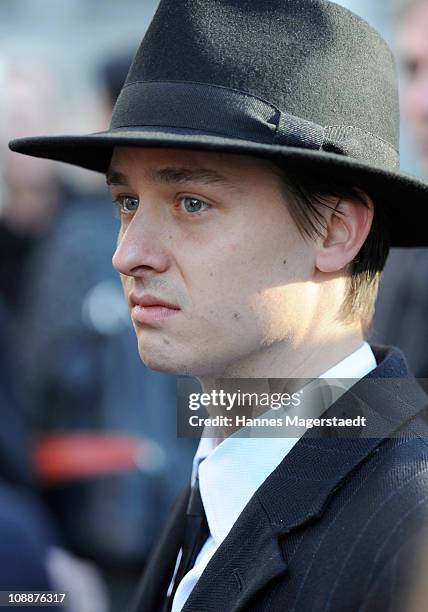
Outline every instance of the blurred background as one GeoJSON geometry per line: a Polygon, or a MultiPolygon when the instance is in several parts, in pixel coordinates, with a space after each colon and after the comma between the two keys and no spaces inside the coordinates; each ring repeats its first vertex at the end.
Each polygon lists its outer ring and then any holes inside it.
{"type": "MultiPolygon", "coordinates": [[[[85,0],[0,0],[0,402],[2,422],[0,441],[0,590],[69,590],[68,612],[120,612],[129,603],[153,544],[177,493],[189,478],[196,441],[176,438],[175,405],[175,378],[151,372],[141,364],[119,281],[110,264],[118,226],[102,177],[66,166],[10,154],[6,145],[9,138],[35,134],[91,132],[107,128],[113,106],[135,52],[155,10],[156,0],[131,0],[92,2],[85,0]]],[[[388,0],[348,0],[341,3],[366,19],[386,37],[396,53],[400,70],[402,110],[402,169],[423,176],[428,168],[428,0],[403,0],[393,4],[388,0]]],[[[428,325],[428,258],[424,250],[392,251],[380,293],[371,341],[399,345],[404,349],[416,375],[428,378],[428,359],[424,341],[428,325]]]]}

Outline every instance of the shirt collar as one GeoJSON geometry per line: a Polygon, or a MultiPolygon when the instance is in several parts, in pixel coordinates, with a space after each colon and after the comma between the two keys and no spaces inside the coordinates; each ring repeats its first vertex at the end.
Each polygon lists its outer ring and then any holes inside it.
{"type": "MultiPolygon", "coordinates": [[[[244,508],[256,491],[290,451],[300,438],[284,438],[238,437],[233,435],[223,440],[202,436],[193,463],[192,484],[198,472],[201,495],[211,535],[218,546],[222,543],[244,508]]],[[[318,378],[357,379],[361,379],[378,366],[368,343],[364,342],[360,348],[324,373],[318,378]]]]}
{"type": "Polygon", "coordinates": [[[370,346],[367,342],[364,342],[361,347],[320,376],[319,378],[328,378],[349,379],[353,378],[360,379],[377,367],[376,359],[370,346]]]}

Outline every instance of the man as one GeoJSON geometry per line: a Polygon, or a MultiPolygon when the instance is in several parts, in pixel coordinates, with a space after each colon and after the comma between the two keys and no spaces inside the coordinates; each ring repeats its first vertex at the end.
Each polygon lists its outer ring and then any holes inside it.
{"type": "Polygon", "coordinates": [[[0,123],[0,212],[0,292],[13,316],[16,319],[24,304],[23,290],[25,274],[25,269],[39,245],[54,226],[60,215],[62,206],[65,199],[64,187],[61,183],[58,168],[53,164],[47,164],[37,159],[26,158],[13,155],[7,150],[7,143],[11,136],[23,133],[55,132],[59,125],[57,110],[61,104],[61,97],[57,81],[50,75],[46,68],[29,63],[13,61],[2,54],[0,58],[0,105],[2,112],[0,123]]]}
{"type": "Polygon", "coordinates": [[[420,158],[422,174],[428,174],[428,35],[428,0],[400,0],[397,5],[396,33],[399,53],[405,80],[403,84],[403,110],[420,158]]]}
{"type": "Polygon", "coordinates": [[[406,246],[427,244],[421,217],[428,193],[428,185],[399,171],[397,88],[391,51],[375,31],[349,11],[324,0],[297,0],[251,3],[246,0],[163,0],[138,52],[114,112],[110,131],[88,136],[27,139],[10,143],[14,151],[58,159],[104,172],[122,221],[113,263],[121,275],[142,359],[150,368],[196,376],[207,393],[221,392],[219,379],[253,380],[260,391],[284,378],[288,389],[296,385],[292,379],[353,379],[350,390],[326,408],[331,421],[363,412],[369,416],[369,432],[337,437],[326,422],[301,435],[271,438],[246,437],[220,426],[217,438],[203,437],[195,457],[191,488],[181,494],[146,572],[136,604],[138,610],[228,611],[387,610],[397,603],[405,585],[393,573],[406,563],[402,548],[423,529],[427,518],[426,396],[409,373],[402,354],[393,348],[371,347],[364,341],[389,244],[406,246]]]}
{"type": "MultiPolygon", "coordinates": [[[[428,281],[428,256],[426,250],[416,250],[402,251],[393,249],[388,260],[379,294],[373,328],[372,340],[398,346],[403,350],[414,373],[419,378],[428,379],[428,356],[426,345],[428,296],[425,289],[428,281]]],[[[403,114],[406,123],[419,160],[421,175],[427,175],[428,171],[428,0],[397,0],[394,28],[398,56],[402,70],[402,92],[403,114]]]]}

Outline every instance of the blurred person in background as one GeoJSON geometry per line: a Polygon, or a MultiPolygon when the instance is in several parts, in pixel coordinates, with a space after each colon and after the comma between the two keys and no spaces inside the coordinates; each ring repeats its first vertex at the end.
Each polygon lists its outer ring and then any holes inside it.
{"type": "MultiPolygon", "coordinates": [[[[0,290],[10,311],[15,314],[22,304],[23,271],[33,249],[39,240],[47,233],[57,214],[62,197],[58,169],[52,164],[42,165],[36,160],[18,160],[8,153],[6,146],[2,146],[0,155],[0,290]]],[[[27,132],[37,133],[41,128],[45,133],[57,129],[56,110],[59,105],[58,88],[51,74],[38,66],[15,63],[0,57],[0,105],[2,112],[0,119],[0,141],[5,144],[12,133],[17,130],[23,134],[27,132]]]]}
{"type": "Polygon", "coordinates": [[[36,493],[34,476],[32,472],[30,452],[30,438],[24,414],[23,399],[19,391],[13,352],[11,346],[10,317],[0,294],[0,406],[2,425],[0,429],[0,590],[8,591],[39,590],[44,591],[52,589],[54,585],[48,574],[49,556],[53,545],[57,545],[57,536],[46,512],[36,493]]]}
{"type": "MultiPolygon", "coordinates": [[[[392,249],[386,265],[380,288],[373,328],[373,340],[396,345],[402,348],[416,376],[422,379],[428,379],[428,353],[426,341],[428,333],[428,254],[423,250],[405,250],[392,249]]],[[[420,171],[423,176],[428,176],[428,0],[397,0],[395,6],[395,33],[397,54],[402,75],[401,96],[403,115],[420,161],[420,171]]],[[[427,380],[422,383],[427,387],[427,380]]]]}
{"type": "Polygon", "coordinates": [[[396,30],[397,46],[403,74],[403,91],[402,104],[410,133],[414,141],[420,162],[422,174],[428,176],[428,0],[398,0],[395,26],[396,30]]]}
{"type": "MultiPolygon", "coordinates": [[[[12,132],[29,130],[33,133],[41,129],[48,132],[59,128],[57,110],[60,106],[60,87],[52,74],[34,62],[17,62],[2,56],[0,60],[0,140],[3,144],[0,150],[0,405],[2,424],[0,437],[0,590],[69,590],[65,609],[69,612],[108,612],[108,598],[101,578],[95,565],[79,560],[67,550],[62,527],[49,510],[41,495],[39,476],[34,460],[34,451],[36,434],[33,417],[34,409],[29,388],[25,385],[21,356],[28,353],[29,347],[19,341],[23,313],[27,307],[27,289],[31,284],[31,265],[39,250],[51,234],[67,208],[69,191],[53,164],[44,165],[27,160],[18,160],[7,152],[6,143],[12,132]]],[[[29,321],[28,326],[31,330],[33,322],[29,321]]]]}
{"type": "Polygon", "coordinates": [[[408,588],[399,602],[397,601],[396,612],[426,612],[428,605],[428,584],[427,580],[428,570],[428,534],[426,531],[419,539],[418,543],[411,543],[413,546],[413,554],[410,558],[410,563],[407,570],[408,576],[408,588]]]}
{"type": "MultiPolygon", "coordinates": [[[[151,371],[141,364],[119,278],[111,263],[116,241],[119,222],[103,186],[103,191],[87,194],[72,194],[51,229],[38,244],[26,264],[23,289],[25,297],[19,322],[22,340],[20,345],[25,385],[32,400],[32,426],[42,439],[37,457],[39,466],[46,480],[45,499],[57,520],[67,545],[76,553],[94,560],[101,568],[111,590],[114,610],[122,610],[124,601],[128,600],[173,500],[188,478],[196,445],[194,440],[177,440],[174,418],[176,378],[151,371]],[[76,463],[70,473],[70,462],[76,463]]],[[[100,123],[109,121],[114,103],[124,81],[132,57],[126,54],[109,58],[97,71],[104,97],[101,106],[105,111],[105,117],[100,116],[100,123]]]]}

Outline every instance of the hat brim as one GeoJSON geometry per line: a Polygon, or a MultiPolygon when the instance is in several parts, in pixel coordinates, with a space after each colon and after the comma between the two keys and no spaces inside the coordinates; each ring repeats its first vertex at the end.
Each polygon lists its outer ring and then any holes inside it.
{"type": "Polygon", "coordinates": [[[367,191],[377,201],[382,201],[390,221],[391,247],[428,247],[428,232],[424,223],[428,218],[428,184],[416,177],[400,171],[393,171],[353,158],[329,152],[266,144],[246,140],[227,138],[213,134],[192,133],[175,128],[135,127],[117,129],[86,135],[47,136],[24,138],[13,140],[8,144],[11,150],[21,154],[63,162],[105,174],[109,167],[114,148],[118,146],[131,147],[192,149],[243,155],[247,154],[270,159],[287,167],[287,163],[302,168],[320,168],[332,178],[336,177],[367,191]]]}

